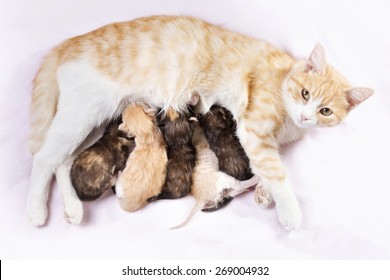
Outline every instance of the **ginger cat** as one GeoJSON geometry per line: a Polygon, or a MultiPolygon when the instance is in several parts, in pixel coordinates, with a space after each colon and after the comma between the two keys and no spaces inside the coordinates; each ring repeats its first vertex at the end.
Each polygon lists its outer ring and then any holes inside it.
{"type": "MultiPolygon", "coordinates": [[[[281,144],[299,139],[307,128],[315,126],[335,126],[344,119],[348,112],[366,99],[374,92],[370,89],[353,87],[326,62],[323,48],[319,45],[315,47],[307,61],[297,61],[285,52],[266,42],[226,30],[195,18],[178,16],[154,16],[108,25],[86,34],[67,40],[52,50],[44,59],[34,81],[31,114],[31,132],[29,147],[34,156],[27,208],[30,221],[35,226],[44,225],[48,214],[47,201],[50,183],[53,173],[73,152],[96,126],[119,115],[127,103],[137,101],[145,103],[151,107],[172,108],[178,111],[184,110],[195,92],[200,96],[199,109],[204,114],[215,103],[230,110],[237,122],[237,134],[250,162],[252,172],[261,177],[262,186],[257,186],[256,200],[266,206],[274,198],[280,222],[288,229],[297,229],[301,222],[300,208],[289,181],[285,174],[278,150],[281,144]]],[[[80,216],[80,211],[69,211],[77,202],[65,204],[65,211],[80,216]]],[[[71,221],[80,221],[71,217],[71,221]]]]}

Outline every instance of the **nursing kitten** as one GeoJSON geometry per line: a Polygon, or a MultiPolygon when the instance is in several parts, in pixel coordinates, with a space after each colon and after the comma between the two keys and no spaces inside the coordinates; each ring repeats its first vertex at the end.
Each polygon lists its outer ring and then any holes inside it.
{"type": "MultiPolygon", "coordinates": [[[[239,140],[236,135],[236,130],[237,126],[232,114],[226,109],[217,105],[213,105],[208,112],[198,119],[203,129],[211,150],[215,153],[218,158],[220,171],[221,171],[239,180],[247,180],[254,176],[253,175],[250,169],[249,160],[242,147],[239,140]]],[[[213,211],[218,209],[231,201],[231,198],[227,197],[214,208],[203,209],[203,211],[213,211]]]]}
{"type": "Polygon", "coordinates": [[[167,161],[167,155],[165,142],[162,134],[157,126],[154,112],[146,107],[138,105],[129,105],[123,113],[122,116],[123,123],[118,127],[130,136],[135,136],[135,147],[127,160],[125,169],[119,174],[116,186],[116,194],[119,199],[121,207],[126,211],[135,211],[145,206],[159,195],[165,181],[167,161]]]}
{"type": "Polygon", "coordinates": [[[209,144],[204,135],[203,129],[198,125],[195,124],[193,139],[193,143],[196,150],[196,165],[193,174],[193,183],[191,191],[192,194],[197,201],[193,209],[185,221],[181,224],[173,228],[175,229],[182,227],[188,223],[196,213],[200,211],[203,207],[210,208],[214,208],[228,197],[233,197],[245,191],[252,186],[255,186],[259,181],[259,177],[255,176],[248,180],[244,181],[240,181],[227,174],[220,171],[218,164],[218,159],[213,151],[209,148],[209,144]]]}
{"type": "Polygon", "coordinates": [[[178,16],[154,16],[108,25],[86,34],[69,39],[53,49],[44,59],[34,81],[31,114],[31,134],[28,146],[34,157],[27,207],[30,222],[36,226],[44,225],[48,214],[47,201],[52,174],[72,153],[98,124],[119,115],[127,102],[142,102],[153,108],[172,108],[177,111],[184,110],[195,91],[199,94],[201,113],[206,113],[213,104],[219,104],[230,111],[237,123],[237,135],[249,159],[252,172],[262,177],[262,187],[257,187],[256,200],[266,206],[270,203],[273,195],[280,222],[288,229],[297,229],[302,221],[299,205],[283,167],[278,148],[284,143],[299,139],[307,128],[334,126],[341,122],[349,112],[373,93],[372,89],[352,87],[343,76],[326,63],[323,47],[318,44],[306,61],[297,61],[286,52],[268,43],[215,26],[195,18],[178,16]]]}
{"type": "Polygon", "coordinates": [[[191,116],[191,107],[188,112],[178,113],[170,108],[163,119],[160,127],[163,133],[167,146],[167,153],[168,159],[166,181],[161,193],[158,197],[160,199],[173,199],[180,198],[188,194],[191,186],[193,169],[195,165],[195,149],[192,143],[193,126],[189,119],[191,116]]]}
{"type": "Polygon", "coordinates": [[[102,137],[94,144],[78,155],[73,162],[70,172],[71,182],[79,198],[83,201],[89,201],[94,200],[101,196],[105,191],[114,186],[119,172],[123,170],[129,155],[135,146],[134,139],[126,136],[126,133],[118,129],[120,122],[119,120],[115,120],[108,125],[102,137]]]}

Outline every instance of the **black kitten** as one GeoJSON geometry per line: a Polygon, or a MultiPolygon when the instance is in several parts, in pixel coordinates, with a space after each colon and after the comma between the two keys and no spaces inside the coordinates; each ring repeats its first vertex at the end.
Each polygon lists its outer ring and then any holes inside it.
{"type": "Polygon", "coordinates": [[[124,170],[128,157],[135,146],[134,139],[126,136],[125,132],[119,130],[118,127],[121,121],[112,121],[107,127],[102,137],[93,145],[78,155],[72,165],[70,175],[72,184],[75,189],[78,196],[82,201],[89,201],[94,200],[101,196],[105,191],[114,186],[117,178],[118,172],[124,170]]]}
{"type": "MultiPolygon", "coordinates": [[[[200,123],[204,130],[205,135],[211,150],[217,155],[219,162],[219,170],[241,181],[250,179],[253,175],[250,168],[249,159],[247,156],[236,135],[236,123],[231,112],[223,107],[217,105],[213,105],[208,112],[199,119],[200,123]]],[[[227,197],[223,202],[212,208],[204,209],[202,211],[215,211],[222,207],[233,199],[227,197]]]]}
{"type": "Polygon", "coordinates": [[[189,108],[187,113],[179,113],[173,110],[168,110],[165,117],[161,119],[159,125],[168,147],[167,153],[168,158],[166,182],[161,193],[158,197],[160,199],[173,199],[180,198],[188,194],[190,191],[192,180],[192,172],[195,165],[196,157],[195,149],[192,144],[193,126],[189,119],[192,114],[192,110],[189,108]]]}

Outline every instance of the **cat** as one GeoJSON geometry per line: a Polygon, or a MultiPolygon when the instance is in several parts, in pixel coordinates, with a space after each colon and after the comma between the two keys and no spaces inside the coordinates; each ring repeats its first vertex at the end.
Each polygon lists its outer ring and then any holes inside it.
{"type": "Polygon", "coordinates": [[[215,153],[210,149],[209,144],[204,135],[204,131],[200,126],[195,124],[193,139],[193,143],[196,150],[196,163],[193,174],[193,183],[191,193],[197,201],[192,211],[184,222],[177,226],[173,227],[173,229],[181,228],[189,222],[195,214],[205,207],[208,208],[214,208],[228,197],[233,197],[245,191],[249,188],[256,185],[259,181],[259,177],[253,176],[249,179],[245,181],[240,181],[229,175],[219,170],[219,166],[218,159],[215,153]]]}
{"type": "Polygon", "coordinates": [[[178,113],[171,109],[167,111],[164,118],[162,118],[160,127],[162,131],[168,148],[167,153],[168,159],[166,181],[158,199],[176,199],[186,196],[190,191],[192,180],[192,172],[195,165],[195,149],[192,143],[193,126],[190,119],[193,114],[191,108],[188,108],[188,112],[178,113]]]}
{"type": "MultiPolygon", "coordinates": [[[[236,123],[231,112],[227,110],[227,109],[217,105],[213,105],[208,112],[199,118],[199,122],[203,129],[211,150],[216,154],[219,164],[219,170],[239,180],[247,180],[253,177],[250,167],[249,160],[236,135],[236,123]]],[[[204,211],[213,211],[217,210],[233,199],[227,196],[214,207],[201,210],[204,211]]]]}
{"type": "MultiPolygon", "coordinates": [[[[369,88],[353,87],[331,66],[326,63],[323,46],[317,45],[306,61],[296,60],[286,52],[266,42],[233,32],[192,17],[176,16],[153,16],[120,23],[113,23],[86,34],[69,39],[50,51],[44,59],[34,80],[31,109],[31,133],[28,146],[34,156],[27,203],[27,214],[32,225],[39,226],[44,224],[48,216],[47,201],[52,175],[92,131],[100,123],[118,116],[129,102],[142,102],[153,108],[172,108],[176,111],[182,112],[195,92],[199,95],[200,100],[197,106],[200,113],[205,114],[214,103],[230,110],[237,123],[237,135],[249,159],[252,172],[262,177],[262,185],[256,186],[255,199],[266,207],[274,199],[279,220],[284,227],[290,230],[299,228],[301,221],[301,211],[289,180],[285,173],[279,153],[280,145],[301,138],[307,128],[334,126],[341,122],[351,110],[372,95],[373,91],[369,88]]],[[[81,215],[79,209],[65,209],[66,212],[81,215]]]]}
{"type": "Polygon", "coordinates": [[[114,186],[117,178],[118,172],[124,170],[127,159],[135,146],[134,138],[128,138],[124,132],[118,129],[121,122],[119,119],[110,123],[107,127],[102,137],[97,142],[77,156],[74,161],[71,168],[70,175],[72,184],[75,189],[78,196],[82,201],[89,201],[97,199],[107,190],[114,186]]]}
{"type": "Polygon", "coordinates": [[[143,106],[139,105],[129,105],[123,113],[122,117],[123,122],[118,128],[126,133],[130,136],[135,136],[135,147],[127,160],[126,165],[123,171],[119,173],[118,179],[116,185],[116,194],[122,209],[126,211],[135,211],[145,206],[152,201],[160,194],[165,181],[167,161],[167,156],[166,145],[162,134],[157,125],[154,111],[143,106]]]}

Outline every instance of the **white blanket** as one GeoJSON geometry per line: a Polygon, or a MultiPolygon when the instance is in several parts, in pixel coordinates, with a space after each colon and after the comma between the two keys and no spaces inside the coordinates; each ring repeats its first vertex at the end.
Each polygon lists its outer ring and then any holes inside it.
{"type": "Polygon", "coordinates": [[[174,1],[86,0],[74,1],[52,0],[9,0],[0,2],[0,258],[65,259],[274,259],[387,259],[390,255],[390,185],[389,181],[390,137],[390,6],[388,1],[275,1],[226,0],[222,1],[174,1]],[[85,216],[80,226],[69,225],[64,218],[62,201],[55,182],[49,200],[49,218],[46,226],[37,229],[28,224],[25,209],[32,158],[27,151],[26,141],[29,130],[29,106],[31,94],[31,82],[43,55],[52,47],[67,38],[84,33],[114,21],[121,21],[157,14],[176,14],[196,16],[227,28],[268,41],[300,58],[307,56],[318,41],[324,45],[329,62],[345,75],[353,85],[373,87],[376,94],[351,113],[343,124],[334,128],[313,130],[301,141],[285,147],[282,152],[284,162],[302,209],[303,221],[301,230],[289,233],[279,224],[275,208],[262,209],[254,201],[252,192],[236,198],[226,208],[214,213],[199,213],[184,229],[172,230],[168,228],[182,222],[195,202],[191,196],[175,201],[158,201],[135,213],[127,213],[121,210],[115,197],[109,191],[99,200],[85,204],[85,216]]]}

